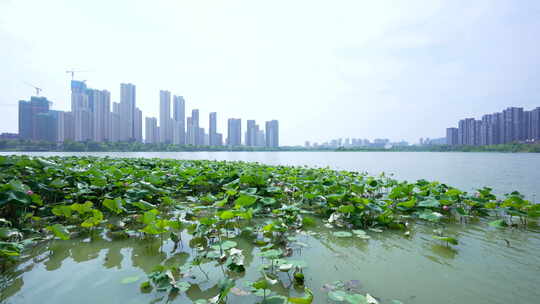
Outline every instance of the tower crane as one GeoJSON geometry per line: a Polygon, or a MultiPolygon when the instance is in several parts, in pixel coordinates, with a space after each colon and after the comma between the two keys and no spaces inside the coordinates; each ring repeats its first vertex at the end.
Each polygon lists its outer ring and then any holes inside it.
{"type": "Polygon", "coordinates": [[[36,96],[39,96],[40,93],[43,89],[36,86],[27,82],[24,83],[32,87],[36,90],[36,96]]]}
{"type": "Polygon", "coordinates": [[[85,70],[78,70],[70,69],[72,70],[67,70],[66,73],[71,74],[72,80],[74,80],[74,76],[75,72],[89,72],[85,70]]]}

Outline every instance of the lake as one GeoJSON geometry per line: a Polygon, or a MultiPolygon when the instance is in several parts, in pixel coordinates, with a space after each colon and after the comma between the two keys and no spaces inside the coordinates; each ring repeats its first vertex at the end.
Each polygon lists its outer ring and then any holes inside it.
{"type": "Polygon", "coordinates": [[[447,153],[439,152],[96,152],[92,153],[64,152],[54,152],[18,153],[0,152],[0,156],[12,154],[70,156],[84,155],[118,157],[131,157],[221,160],[258,162],[273,165],[284,165],[318,167],[329,167],[333,169],[366,172],[373,174],[387,173],[400,180],[415,181],[419,179],[426,179],[432,181],[439,181],[469,191],[486,186],[493,188],[495,193],[503,194],[518,190],[532,200],[540,196],[540,154],[530,153],[469,153],[451,152],[447,153]]]}
{"type": "MultiPolygon", "coordinates": [[[[488,304],[501,303],[537,303],[540,298],[540,232],[539,226],[516,229],[502,229],[491,227],[483,220],[473,223],[446,223],[446,230],[459,237],[459,244],[450,247],[431,238],[436,225],[425,223],[416,223],[413,232],[407,238],[401,231],[367,232],[371,239],[337,238],[321,224],[310,233],[299,234],[294,247],[293,258],[307,261],[306,283],[313,291],[316,303],[338,303],[329,300],[322,287],[337,280],[354,283],[360,291],[376,296],[381,304],[398,300],[405,304],[462,303],[488,304]]],[[[166,294],[139,292],[139,285],[158,263],[183,263],[192,259],[196,254],[190,243],[191,236],[184,232],[178,249],[169,239],[161,248],[158,240],[139,239],[113,240],[105,234],[65,241],[58,240],[41,244],[24,253],[20,264],[0,276],[0,303],[153,303],[188,303],[195,300],[215,296],[218,290],[216,283],[224,274],[212,263],[203,264],[201,271],[194,269],[191,288],[169,300],[166,294]],[[134,279],[123,283],[126,278],[134,279]]],[[[402,180],[437,180],[467,190],[490,185],[498,194],[518,190],[531,198],[540,194],[540,154],[384,152],[197,152],[193,153],[23,153],[33,155],[91,155],[117,157],[150,157],[188,159],[242,160],[269,164],[320,167],[368,172],[372,174],[389,173],[402,180]]],[[[235,240],[244,253],[247,272],[237,279],[237,286],[244,289],[242,282],[257,280],[260,276],[259,268],[264,261],[257,254],[260,250],[247,238],[239,237],[235,240]]],[[[257,297],[232,295],[230,303],[256,303],[257,297]]],[[[279,293],[288,289],[280,283],[272,289],[279,293]]],[[[282,273],[281,282],[288,282],[287,277],[282,273]]]]}

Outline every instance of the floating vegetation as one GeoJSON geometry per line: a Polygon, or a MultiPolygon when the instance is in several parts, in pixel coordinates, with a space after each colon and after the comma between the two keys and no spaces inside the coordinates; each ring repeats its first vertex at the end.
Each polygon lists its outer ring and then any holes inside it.
{"type": "MultiPolygon", "coordinates": [[[[309,286],[304,270],[310,266],[296,254],[306,246],[297,238],[304,234],[313,234],[312,228],[323,225],[333,230],[327,237],[366,242],[387,230],[401,230],[404,237],[409,237],[418,221],[434,227],[433,242],[442,242],[447,246],[459,246],[458,237],[445,230],[445,224],[452,222],[466,223],[485,217],[492,229],[525,227],[533,224],[540,215],[540,206],[527,200],[518,192],[509,193],[503,198],[497,198],[490,188],[479,189],[477,193],[470,194],[441,183],[422,180],[413,183],[401,182],[384,175],[373,177],[363,173],[236,162],[166,160],[162,159],[127,159],[84,157],[48,157],[0,156],[0,264],[3,271],[15,263],[27,247],[54,239],[66,240],[86,236],[105,235],[111,239],[138,238],[157,242],[160,252],[166,249],[165,242],[174,242],[173,253],[184,244],[182,238],[189,234],[188,243],[194,254],[189,261],[157,265],[146,277],[127,276],[118,283],[132,286],[144,293],[164,293],[171,299],[187,291],[201,280],[209,280],[208,271],[203,266],[208,264],[222,272],[213,297],[198,299],[193,303],[227,303],[231,294],[235,297],[252,296],[262,303],[308,303],[326,301],[353,303],[382,303],[379,298],[359,290],[359,281],[337,282],[323,286],[329,299],[314,299],[313,291],[321,286],[309,286]],[[257,256],[263,260],[258,280],[237,284],[236,279],[246,272],[246,260],[253,257],[242,249],[239,240],[248,240],[258,248],[257,256]]],[[[393,299],[391,303],[402,303],[393,299]]]]}

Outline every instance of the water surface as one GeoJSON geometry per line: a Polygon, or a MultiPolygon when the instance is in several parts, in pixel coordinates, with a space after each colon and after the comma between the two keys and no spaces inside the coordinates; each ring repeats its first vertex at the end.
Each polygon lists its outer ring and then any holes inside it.
{"type": "MultiPolygon", "coordinates": [[[[540,278],[540,231],[504,230],[488,227],[484,223],[467,225],[453,224],[448,226],[447,232],[458,237],[461,244],[449,247],[431,238],[434,225],[416,225],[410,238],[401,233],[388,231],[382,233],[368,232],[372,239],[336,238],[325,228],[315,229],[315,235],[300,235],[292,258],[306,261],[309,266],[305,269],[306,285],[314,291],[316,303],[331,303],[321,289],[324,284],[339,280],[359,280],[361,292],[371,294],[379,298],[381,303],[390,303],[394,298],[406,303],[428,304],[439,303],[473,303],[477,304],[538,303],[540,278]]],[[[161,251],[158,239],[133,239],[112,241],[105,236],[65,241],[58,240],[38,246],[23,257],[25,261],[2,277],[2,294],[0,298],[5,303],[39,303],[46,299],[46,303],[167,303],[167,293],[141,293],[138,286],[157,263],[182,264],[195,256],[195,251],[189,247],[190,236],[184,233],[182,246],[174,250],[172,242],[166,242],[161,251]],[[122,279],[134,276],[141,278],[136,283],[122,284],[122,279]]],[[[224,275],[214,261],[202,266],[209,278],[195,268],[189,281],[194,285],[184,294],[179,295],[171,303],[188,303],[202,298],[209,299],[218,293],[217,281],[224,275]]],[[[236,238],[246,258],[246,273],[238,276],[236,286],[246,289],[242,282],[260,279],[259,265],[264,261],[255,254],[260,250],[253,246],[249,238],[236,238]]],[[[230,303],[254,303],[261,299],[251,295],[242,297],[230,295],[230,303]]],[[[280,277],[285,286],[278,285],[273,288],[275,292],[285,295],[290,281],[284,273],[280,277]]],[[[291,287],[291,295],[298,295],[291,287]]]]}

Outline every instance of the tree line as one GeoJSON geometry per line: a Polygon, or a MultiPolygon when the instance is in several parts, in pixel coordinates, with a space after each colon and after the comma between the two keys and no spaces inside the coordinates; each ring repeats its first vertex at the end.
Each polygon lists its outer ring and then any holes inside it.
{"type": "Polygon", "coordinates": [[[90,141],[84,142],[66,141],[62,143],[57,143],[42,141],[34,141],[18,139],[5,139],[0,141],[0,151],[27,151],[88,152],[179,152],[202,151],[317,151],[360,152],[521,152],[540,153],[540,143],[514,143],[485,146],[459,146],[439,145],[417,146],[397,146],[389,148],[379,147],[341,147],[337,148],[331,147],[308,148],[300,146],[270,147],[226,146],[206,146],[178,145],[163,143],[117,142],[96,142],[90,141]]]}

